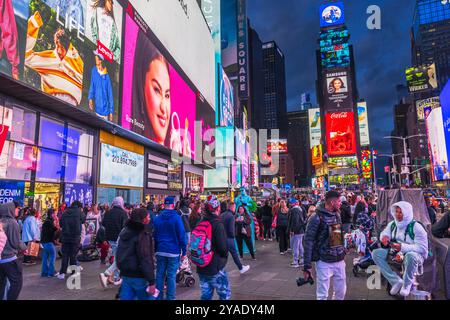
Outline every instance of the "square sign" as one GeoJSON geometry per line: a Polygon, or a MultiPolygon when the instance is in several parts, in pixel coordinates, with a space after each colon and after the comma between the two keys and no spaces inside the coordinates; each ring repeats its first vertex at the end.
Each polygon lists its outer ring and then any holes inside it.
{"type": "Polygon", "coordinates": [[[345,23],[344,9],[344,5],[343,2],[335,2],[337,3],[333,3],[325,4],[320,6],[320,26],[322,27],[326,27],[338,25],[341,25],[345,23]]]}

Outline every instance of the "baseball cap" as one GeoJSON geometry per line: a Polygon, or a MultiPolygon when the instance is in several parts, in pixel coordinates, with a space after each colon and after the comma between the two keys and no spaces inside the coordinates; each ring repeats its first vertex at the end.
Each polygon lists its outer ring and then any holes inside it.
{"type": "Polygon", "coordinates": [[[173,197],[166,197],[164,203],[166,205],[171,205],[175,204],[175,198],[173,197]]]}
{"type": "Polygon", "coordinates": [[[289,201],[290,204],[294,204],[298,203],[298,200],[295,198],[291,198],[289,201]]]}

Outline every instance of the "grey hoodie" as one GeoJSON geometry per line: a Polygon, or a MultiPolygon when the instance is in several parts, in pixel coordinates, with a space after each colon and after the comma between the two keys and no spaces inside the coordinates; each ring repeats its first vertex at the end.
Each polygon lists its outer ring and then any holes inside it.
{"type": "Polygon", "coordinates": [[[13,201],[8,203],[0,205],[0,219],[3,225],[4,231],[7,237],[7,241],[5,246],[1,255],[0,264],[2,259],[3,260],[16,257],[19,250],[26,250],[27,247],[25,245],[21,240],[20,233],[20,229],[18,224],[14,217],[15,207],[13,201]]]}

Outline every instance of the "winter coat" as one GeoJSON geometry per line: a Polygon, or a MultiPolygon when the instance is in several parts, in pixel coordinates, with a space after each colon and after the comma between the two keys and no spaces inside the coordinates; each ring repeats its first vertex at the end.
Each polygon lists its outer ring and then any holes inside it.
{"type": "Polygon", "coordinates": [[[153,285],[155,281],[154,250],[152,235],[149,227],[145,229],[145,225],[129,220],[126,225],[126,227],[120,232],[116,256],[117,258],[117,267],[119,268],[121,276],[136,278],[145,278],[149,283],[149,285],[153,285]]]}
{"type": "Polygon", "coordinates": [[[411,239],[410,235],[407,231],[407,227],[413,220],[413,209],[411,204],[404,201],[394,203],[391,207],[391,215],[393,216],[394,220],[388,223],[385,229],[380,233],[380,239],[386,236],[392,241],[395,240],[396,242],[401,244],[401,251],[404,255],[409,252],[416,252],[424,259],[426,259],[428,255],[428,236],[426,231],[420,223],[415,223],[413,229],[414,235],[414,239],[411,239]],[[400,222],[396,221],[395,215],[396,211],[396,207],[400,207],[403,214],[403,220],[400,222]],[[396,228],[391,227],[395,221],[396,228]],[[394,229],[394,231],[390,230],[394,229]]]}
{"type": "Polygon", "coordinates": [[[341,214],[342,223],[345,224],[351,224],[352,222],[352,217],[351,208],[347,201],[343,202],[342,202],[340,210],[341,214]]]}
{"type": "Polygon", "coordinates": [[[269,222],[267,221],[272,221],[273,216],[272,213],[272,208],[268,205],[264,205],[261,209],[261,217],[262,221],[269,222]]]}
{"type": "Polygon", "coordinates": [[[223,213],[220,216],[224,225],[225,230],[226,232],[227,238],[232,239],[236,238],[235,237],[235,219],[234,214],[230,211],[228,210],[223,213]]]}
{"type": "Polygon", "coordinates": [[[277,216],[277,223],[276,227],[288,227],[289,219],[289,211],[285,213],[281,213],[283,212],[280,210],[277,216]]]}
{"type": "Polygon", "coordinates": [[[124,227],[128,219],[128,216],[124,209],[118,206],[115,206],[107,212],[104,216],[103,221],[102,219],[102,224],[105,228],[105,235],[107,241],[117,241],[118,237],[120,233],[124,227]]]}
{"type": "Polygon", "coordinates": [[[80,244],[81,241],[82,225],[85,221],[85,217],[83,212],[81,208],[72,207],[68,207],[64,212],[60,220],[61,234],[61,243],[71,243],[80,244]]]}
{"type": "Polygon", "coordinates": [[[22,231],[22,240],[24,243],[32,241],[40,241],[40,231],[37,219],[35,216],[28,216],[25,220],[23,224],[22,231]]]}
{"type": "Polygon", "coordinates": [[[7,239],[6,243],[1,254],[0,260],[11,259],[17,256],[18,251],[23,251],[27,249],[26,245],[21,241],[20,232],[19,226],[15,218],[15,206],[13,202],[8,203],[0,205],[0,221],[3,225],[3,229],[7,239]]]}
{"type": "Polygon", "coordinates": [[[180,255],[180,252],[184,257],[186,254],[186,238],[184,226],[181,218],[175,210],[164,210],[159,213],[159,215],[155,218],[153,228],[154,228],[155,250],[156,253],[160,253],[172,255],[180,255]]]}
{"type": "Polygon", "coordinates": [[[289,211],[288,232],[292,232],[296,235],[300,234],[304,234],[306,229],[306,215],[302,208],[298,206],[294,206],[296,207],[292,207],[289,211]]]}
{"type": "Polygon", "coordinates": [[[56,233],[57,229],[54,224],[53,220],[47,219],[43,224],[41,234],[41,242],[44,243],[52,243],[55,241],[56,237],[56,233]]]}
{"type": "Polygon", "coordinates": [[[251,235],[251,223],[252,219],[250,215],[246,212],[245,214],[244,212],[244,220],[242,221],[238,221],[238,217],[239,218],[243,216],[236,212],[235,221],[235,230],[236,230],[235,234],[238,235],[244,235],[250,237],[251,235]],[[246,232],[246,234],[243,234],[242,232],[242,228],[245,228],[246,232]]]}
{"type": "Polygon", "coordinates": [[[367,209],[363,202],[362,203],[361,201],[356,204],[355,209],[353,216],[353,224],[356,225],[357,225],[357,220],[359,213],[363,212],[367,209]]]}
{"type": "Polygon", "coordinates": [[[432,226],[432,233],[435,237],[442,238],[446,236],[450,236],[447,231],[450,227],[450,212],[447,212],[443,217],[432,226]]]}

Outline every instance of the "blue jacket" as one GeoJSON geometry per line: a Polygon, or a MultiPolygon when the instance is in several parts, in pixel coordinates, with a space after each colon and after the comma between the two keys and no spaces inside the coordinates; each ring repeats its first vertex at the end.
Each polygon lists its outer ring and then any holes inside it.
{"type": "Polygon", "coordinates": [[[155,252],[160,253],[174,255],[179,255],[181,252],[184,257],[186,254],[186,238],[185,231],[181,216],[178,215],[177,211],[173,210],[162,210],[153,222],[153,233],[155,241],[155,252]]]}
{"type": "Polygon", "coordinates": [[[25,219],[25,220],[23,224],[22,235],[22,242],[29,242],[34,240],[39,241],[41,232],[40,233],[39,226],[37,220],[34,216],[30,216],[25,219]]]}
{"type": "Polygon", "coordinates": [[[109,116],[110,114],[114,114],[114,103],[112,89],[111,81],[110,77],[108,73],[101,75],[98,71],[96,66],[94,66],[91,73],[91,82],[88,99],[90,100],[94,100],[95,110],[96,113],[102,116],[109,116]]]}

